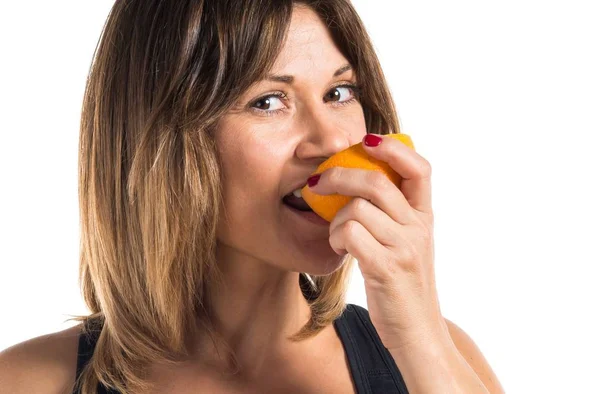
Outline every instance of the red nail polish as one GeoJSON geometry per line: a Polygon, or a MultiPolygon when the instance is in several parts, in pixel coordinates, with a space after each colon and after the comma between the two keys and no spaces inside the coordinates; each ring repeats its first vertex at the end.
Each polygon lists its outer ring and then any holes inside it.
{"type": "Polygon", "coordinates": [[[312,176],[307,179],[307,183],[309,187],[313,187],[313,186],[317,185],[318,182],[321,176],[321,174],[317,174],[312,176]]]}
{"type": "Polygon", "coordinates": [[[366,146],[373,147],[377,146],[382,142],[382,138],[380,136],[373,134],[367,134],[363,139],[364,142],[366,146]]]}

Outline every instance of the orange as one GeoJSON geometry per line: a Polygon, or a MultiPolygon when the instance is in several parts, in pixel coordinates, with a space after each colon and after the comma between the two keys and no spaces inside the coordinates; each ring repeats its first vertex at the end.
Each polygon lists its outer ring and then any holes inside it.
{"type": "MultiPolygon", "coordinates": [[[[332,167],[360,168],[365,169],[379,171],[387,175],[396,186],[400,187],[401,177],[386,163],[369,156],[364,149],[361,142],[335,154],[321,164],[313,174],[318,174],[332,167]]],[[[349,202],[354,197],[336,194],[328,195],[315,194],[307,185],[301,189],[302,197],[315,213],[327,221],[331,222],[337,212],[349,202]]],[[[414,150],[414,146],[409,135],[405,134],[385,134],[382,138],[395,138],[414,150]]]]}

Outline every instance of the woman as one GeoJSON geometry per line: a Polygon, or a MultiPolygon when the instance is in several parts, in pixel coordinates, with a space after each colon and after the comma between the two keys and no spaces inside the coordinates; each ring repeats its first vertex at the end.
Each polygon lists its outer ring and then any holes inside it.
{"type": "Polygon", "coordinates": [[[348,1],[118,0],[111,11],[91,68],[83,107],[80,142],[81,279],[85,300],[92,313],[78,318],[80,325],[14,346],[1,354],[1,381],[6,392],[239,393],[380,393],[503,392],[493,372],[469,336],[440,314],[434,280],[431,200],[428,161],[399,142],[376,135],[400,132],[392,99],[365,29],[348,1]],[[370,156],[386,161],[404,178],[401,190],[374,172],[337,168],[307,179],[327,157],[362,140],[370,156]],[[344,194],[356,197],[329,223],[293,208],[284,197],[308,183],[317,194],[344,194]],[[353,255],[364,277],[369,310],[343,302],[353,255]]]}

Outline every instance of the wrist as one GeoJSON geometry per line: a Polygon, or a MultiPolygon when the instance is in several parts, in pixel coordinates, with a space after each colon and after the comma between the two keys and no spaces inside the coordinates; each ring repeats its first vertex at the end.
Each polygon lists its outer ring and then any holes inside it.
{"type": "Polygon", "coordinates": [[[408,341],[394,348],[387,348],[394,358],[394,359],[398,359],[404,363],[417,357],[418,359],[427,360],[444,360],[458,352],[458,351],[453,342],[439,339],[431,339],[421,338],[408,341]]]}

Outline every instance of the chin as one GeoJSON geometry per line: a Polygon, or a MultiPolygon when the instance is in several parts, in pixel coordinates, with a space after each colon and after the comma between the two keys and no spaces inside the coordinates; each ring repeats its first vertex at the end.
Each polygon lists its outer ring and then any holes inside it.
{"type": "Polygon", "coordinates": [[[311,246],[310,253],[303,253],[304,257],[298,257],[294,265],[294,271],[303,272],[309,274],[322,276],[331,274],[341,268],[347,254],[341,256],[335,253],[328,242],[325,247],[317,246],[315,245],[311,246]]]}

